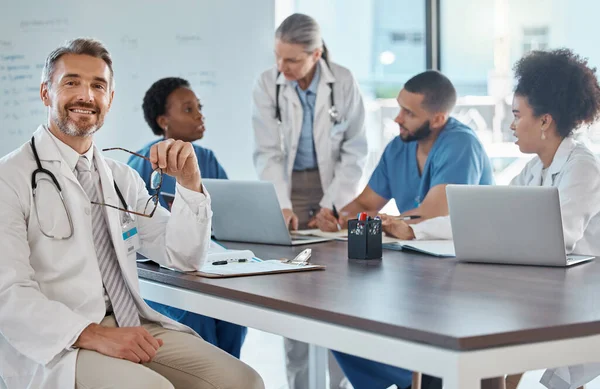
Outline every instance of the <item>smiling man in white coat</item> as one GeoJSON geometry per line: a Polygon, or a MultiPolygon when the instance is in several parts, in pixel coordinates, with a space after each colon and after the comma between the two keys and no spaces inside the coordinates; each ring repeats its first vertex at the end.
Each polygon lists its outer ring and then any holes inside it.
{"type": "Polygon", "coordinates": [[[112,103],[114,84],[111,56],[100,42],[89,39],[75,39],[54,50],[47,58],[42,77],[41,98],[48,111],[48,123],[39,127],[30,141],[0,160],[0,246],[3,250],[0,260],[0,379],[9,388],[87,388],[263,388],[264,384],[256,372],[246,365],[204,341],[188,328],[159,314],[148,307],[140,296],[135,257],[140,252],[164,265],[184,271],[199,269],[206,257],[210,236],[210,197],[203,187],[197,161],[191,143],[167,140],[153,146],[150,156],[158,188],[163,173],[177,178],[176,196],[171,213],[153,203],[144,183],[136,172],[124,164],[105,158],[93,143],[93,134],[100,129],[112,103]]]}

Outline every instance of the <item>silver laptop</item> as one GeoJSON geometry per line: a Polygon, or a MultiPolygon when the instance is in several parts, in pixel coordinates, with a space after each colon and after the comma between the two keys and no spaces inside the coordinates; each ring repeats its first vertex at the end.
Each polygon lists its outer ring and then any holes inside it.
{"type": "Polygon", "coordinates": [[[286,227],[273,184],[269,182],[259,181],[245,181],[210,179],[202,179],[203,183],[210,194],[213,213],[212,224],[215,239],[222,240],[282,245],[298,245],[309,244],[331,240],[326,238],[296,235],[292,236],[286,227]]]}
{"type": "Polygon", "coordinates": [[[564,240],[558,189],[553,187],[491,186],[448,185],[446,189],[456,256],[459,261],[549,266],[565,267],[593,259],[594,256],[566,255],[564,240]]]}

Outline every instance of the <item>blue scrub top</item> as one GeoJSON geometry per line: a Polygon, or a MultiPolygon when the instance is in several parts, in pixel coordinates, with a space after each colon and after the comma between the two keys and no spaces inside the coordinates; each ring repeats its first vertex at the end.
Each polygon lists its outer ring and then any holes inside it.
{"type": "MultiPolygon", "coordinates": [[[[210,150],[197,145],[193,144],[199,165],[202,177],[205,178],[228,179],[227,174],[217,160],[213,152],[210,150]]],[[[128,165],[137,171],[145,182],[150,195],[155,193],[150,187],[150,177],[153,170],[150,162],[138,157],[132,155],[128,161],[128,165]]],[[[176,180],[172,177],[164,174],[161,192],[165,192],[173,194],[175,193],[176,180]]],[[[151,146],[165,139],[159,139],[150,143],[137,153],[149,157],[151,146]]],[[[159,196],[160,204],[165,208],[169,209],[168,205],[162,196],[159,196]]]]}
{"type": "Polygon", "coordinates": [[[417,159],[417,142],[405,142],[398,136],[388,144],[377,166],[370,179],[368,186],[379,195],[386,199],[395,199],[398,210],[402,213],[418,207],[425,197],[430,189],[437,185],[444,184],[457,184],[488,185],[493,184],[493,172],[491,163],[481,143],[472,129],[451,117],[440,133],[429,154],[422,174],[419,174],[417,159]]]}

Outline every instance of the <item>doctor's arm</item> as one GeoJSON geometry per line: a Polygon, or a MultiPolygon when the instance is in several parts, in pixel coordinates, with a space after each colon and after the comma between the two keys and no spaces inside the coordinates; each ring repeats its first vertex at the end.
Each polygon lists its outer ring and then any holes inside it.
{"type": "MultiPolygon", "coordinates": [[[[446,185],[438,185],[430,190],[424,200],[419,207],[403,213],[403,215],[418,215],[422,217],[416,221],[426,219],[423,223],[415,224],[399,220],[395,220],[390,216],[382,215],[382,228],[387,234],[403,240],[420,239],[452,239],[450,225],[448,216],[438,216],[448,214],[448,210],[445,191],[446,185]]],[[[366,212],[373,217],[381,210],[389,200],[377,194],[374,190],[367,186],[363,192],[354,200],[340,211],[340,220],[336,221],[330,209],[322,209],[318,216],[318,227],[324,231],[336,231],[337,222],[342,226],[346,226],[347,220],[360,212],[366,212]]]]}
{"type": "Polygon", "coordinates": [[[280,205],[281,209],[292,209],[291,201],[289,197],[286,168],[286,157],[282,148],[282,136],[275,114],[275,82],[267,82],[266,78],[271,76],[271,74],[264,74],[257,81],[254,87],[253,97],[252,123],[254,134],[254,150],[253,157],[255,168],[260,180],[268,181],[274,184],[280,205]]]}
{"type": "MultiPolygon", "coordinates": [[[[36,278],[36,273],[30,261],[31,254],[28,239],[26,216],[22,210],[26,206],[21,206],[19,196],[15,189],[3,179],[0,179],[0,221],[0,245],[3,249],[3,253],[0,257],[0,333],[17,351],[41,365],[45,365],[72,346],[79,335],[91,322],[84,317],[76,313],[60,302],[48,299],[41,291],[36,278]]],[[[29,196],[23,196],[27,201],[29,196]]]]}
{"type": "Polygon", "coordinates": [[[487,156],[481,145],[472,135],[465,133],[456,133],[443,139],[444,147],[436,153],[432,162],[430,185],[430,189],[418,207],[403,213],[405,215],[418,215],[422,217],[416,221],[421,222],[432,218],[449,215],[446,193],[446,186],[449,184],[478,185],[482,179],[485,160],[487,156]]]}
{"type": "Polygon", "coordinates": [[[316,224],[319,229],[332,232],[338,230],[338,225],[342,228],[346,228],[348,219],[360,212],[367,212],[373,217],[382,209],[392,196],[388,171],[388,160],[387,156],[389,152],[391,143],[389,144],[384,151],[377,166],[373,172],[369,181],[363,192],[340,210],[338,220],[334,215],[332,210],[327,207],[322,207],[316,218],[316,224]]]}
{"type": "Polygon", "coordinates": [[[338,207],[342,207],[346,205],[355,198],[359,190],[358,186],[363,175],[368,153],[368,147],[365,124],[365,109],[363,100],[358,85],[354,79],[348,87],[348,91],[344,91],[344,96],[349,96],[347,105],[344,110],[347,114],[348,127],[344,132],[344,137],[341,144],[340,157],[335,163],[334,176],[332,182],[325,191],[324,196],[320,203],[322,208],[331,208],[333,203],[338,207]]]}
{"type": "Polygon", "coordinates": [[[591,254],[598,254],[596,253],[578,253],[576,244],[583,236],[586,229],[591,219],[600,212],[600,168],[597,161],[590,157],[589,159],[584,159],[574,160],[573,163],[564,167],[565,171],[563,177],[558,186],[564,234],[566,253],[591,254]]]}
{"type": "Polygon", "coordinates": [[[446,188],[447,184],[439,184],[431,188],[423,200],[418,207],[403,213],[404,216],[417,215],[421,217],[419,219],[415,219],[418,223],[435,217],[448,215],[448,209],[446,193],[446,188]]]}
{"type": "Polygon", "coordinates": [[[386,205],[389,200],[381,196],[377,193],[369,186],[367,185],[361,194],[339,211],[338,220],[334,215],[332,209],[326,208],[322,208],[317,215],[315,226],[321,230],[324,231],[334,232],[338,230],[338,224],[340,228],[346,228],[348,220],[355,217],[359,212],[367,212],[370,216],[374,216],[386,205]]]}
{"type": "Polygon", "coordinates": [[[396,238],[405,240],[420,239],[449,239],[446,234],[451,233],[449,221],[448,214],[448,210],[446,194],[446,184],[440,184],[430,189],[425,198],[417,208],[402,213],[404,216],[417,215],[421,217],[412,221],[395,220],[391,217],[386,215],[382,215],[382,228],[385,233],[396,238]]]}
{"type": "Polygon", "coordinates": [[[444,148],[438,151],[433,160],[432,173],[430,181],[430,189],[418,207],[402,213],[407,216],[417,215],[421,218],[409,222],[398,220],[386,223],[383,228],[386,233],[401,239],[450,239],[452,235],[449,220],[446,216],[449,214],[446,192],[446,185],[451,184],[465,184],[476,185],[480,183],[483,172],[484,161],[487,157],[482,147],[474,137],[465,133],[457,133],[444,139],[444,148]]]}
{"type": "MultiPolygon", "coordinates": [[[[152,218],[137,217],[141,244],[140,253],[164,266],[182,271],[192,271],[200,269],[206,258],[210,243],[211,221],[212,214],[209,195],[204,189],[196,156],[191,143],[179,141],[165,140],[154,145],[151,150],[150,157],[153,164],[153,168],[160,167],[164,173],[175,177],[177,182],[175,197],[170,213],[165,209],[159,206],[152,218]]],[[[129,179],[134,182],[137,201],[136,206],[137,212],[142,212],[150,195],[149,195],[144,183],[138,175],[131,171],[129,179]]]]}

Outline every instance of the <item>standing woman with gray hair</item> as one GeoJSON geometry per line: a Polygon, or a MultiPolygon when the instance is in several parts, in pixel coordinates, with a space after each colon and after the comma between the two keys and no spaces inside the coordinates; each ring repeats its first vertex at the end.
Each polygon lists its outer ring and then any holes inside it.
{"type": "Polygon", "coordinates": [[[364,124],[365,112],[359,87],[348,69],[329,61],[327,49],[322,40],[319,26],[312,17],[302,14],[293,14],[283,21],[276,31],[275,44],[276,66],[264,72],[258,80],[253,93],[253,126],[255,137],[254,164],[261,179],[274,182],[282,212],[290,229],[313,227],[312,218],[321,208],[340,209],[354,199],[359,192],[359,182],[363,173],[368,150],[364,124]]]}
{"type": "MultiPolygon", "coordinates": [[[[281,209],[288,227],[293,230],[317,227],[314,218],[321,208],[340,209],[354,199],[358,193],[368,151],[364,122],[365,110],[358,85],[348,69],[329,61],[327,49],[324,45],[319,26],[312,17],[302,14],[293,14],[284,20],[275,33],[275,48],[276,66],[262,73],[258,80],[253,93],[253,126],[255,138],[254,163],[260,179],[274,183],[281,209]]],[[[308,387],[307,355],[309,347],[305,344],[286,340],[288,375],[291,389],[308,387]]]]}

